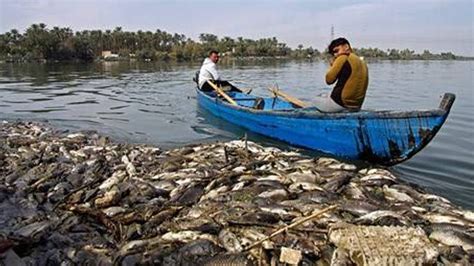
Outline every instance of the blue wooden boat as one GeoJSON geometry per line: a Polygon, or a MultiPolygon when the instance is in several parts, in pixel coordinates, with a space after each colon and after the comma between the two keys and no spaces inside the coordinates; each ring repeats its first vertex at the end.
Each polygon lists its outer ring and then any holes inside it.
{"type": "Polygon", "coordinates": [[[198,104],[216,116],[254,132],[280,140],[298,146],[319,151],[340,157],[362,160],[387,165],[393,165],[408,159],[421,150],[431,141],[446,120],[456,96],[450,93],[444,95],[438,108],[425,111],[368,111],[333,113],[322,113],[313,108],[295,108],[291,103],[279,98],[262,98],[238,92],[228,92],[229,96],[236,101],[238,105],[232,105],[222,98],[216,96],[215,92],[203,92],[197,88],[198,104]],[[255,108],[256,100],[264,103],[262,109],[255,108]]]}

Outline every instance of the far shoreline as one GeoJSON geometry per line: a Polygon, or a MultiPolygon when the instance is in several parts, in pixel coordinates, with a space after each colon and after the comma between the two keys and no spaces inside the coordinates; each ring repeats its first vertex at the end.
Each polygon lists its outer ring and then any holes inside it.
{"type": "MultiPolygon", "coordinates": [[[[98,58],[93,60],[83,60],[79,59],[57,60],[39,59],[31,60],[14,60],[2,58],[0,60],[0,64],[20,64],[37,63],[44,64],[67,63],[100,63],[123,62],[155,63],[193,63],[200,64],[202,60],[188,60],[166,59],[151,59],[147,60],[123,57],[112,60],[102,58],[98,58]]],[[[289,56],[249,56],[245,57],[221,57],[221,63],[224,64],[230,61],[240,61],[244,62],[261,61],[294,61],[298,62],[307,61],[327,61],[327,57],[317,57],[297,58],[289,56]]],[[[388,61],[392,62],[405,61],[473,61],[474,57],[460,56],[456,56],[456,58],[445,59],[441,58],[431,58],[427,59],[417,58],[397,59],[381,57],[368,57],[360,56],[368,62],[381,61],[388,61]]]]}

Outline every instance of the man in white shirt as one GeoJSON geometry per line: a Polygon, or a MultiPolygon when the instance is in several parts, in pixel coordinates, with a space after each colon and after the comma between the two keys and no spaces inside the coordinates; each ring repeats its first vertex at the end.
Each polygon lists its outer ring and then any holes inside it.
{"type": "MultiPolygon", "coordinates": [[[[209,53],[209,57],[205,59],[200,69],[198,77],[198,82],[199,88],[203,91],[214,91],[214,89],[209,85],[207,81],[211,81],[219,87],[224,91],[229,92],[243,92],[237,88],[227,81],[221,79],[217,71],[217,64],[219,60],[219,55],[217,51],[213,50],[209,53]]],[[[251,90],[247,92],[248,94],[251,90]]]]}
{"type": "Polygon", "coordinates": [[[212,90],[207,83],[208,80],[215,81],[220,81],[220,78],[218,73],[216,64],[218,63],[219,59],[219,55],[217,51],[213,50],[209,52],[209,57],[205,59],[200,69],[199,74],[198,82],[199,86],[202,90],[212,90]]]}

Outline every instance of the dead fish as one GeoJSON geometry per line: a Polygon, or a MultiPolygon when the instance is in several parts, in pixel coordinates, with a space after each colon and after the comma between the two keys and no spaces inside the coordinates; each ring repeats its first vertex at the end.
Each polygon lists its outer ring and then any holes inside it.
{"type": "Polygon", "coordinates": [[[164,258],[160,265],[189,265],[194,266],[201,265],[202,261],[214,256],[218,254],[223,252],[224,250],[217,245],[211,241],[202,239],[192,241],[186,244],[180,248],[164,258]]]}
{"type": "Polygon", "coordinates": [[[323,188],[319,186],[314,183],[306,182],[295,182],[289,186],[289,189],[292,191],[302,191],[300,190],[306,191],[310,191],[314,190],[325,191],[323,188]]]}
{"type": "Polygon", "coordinates": [[[171,198],[170,201],[177,203],[181,205],[191,205],[199,201],[204,192],[204,186],[197,184],[187,189],[180,195],[175,195],[177,196],[171,198]]]}
{"type": "Polygon", "coordinates": [[[288,192],[284,189],[275,189],[277,190],[266,191],[261,193],[256,197],[268,198],[279,201],[284,200],[288,198],[288,192]]]}
{"type": "Polygon", "coordinates": [[[207,256],[211,257],[223,251],[223,249],[221,248],[213,242],[205,239],[198,239],[200,240],[193,241],[180,248],[179,252],[188,256],[190,255],[195,256],[207,256]]]}
{"type": "Polygon", "coordinates": [[[342,163],[334,163],[329,165],[328,164],[327,168],[336,170],[340,170],[353,171],[357,169],[357,167],[356,166],[352,164],[342,163]]]}
{"type": "Polygon", "coordinates": [[[361,174],[368,175],[379,174],[377,175],[389,176],[393,178],[394,179],[396,179],[396,177],[389,171],[385,169],[377,168],[370,168],[372,169],[365,168],[367,169],[362,169],[358,172],[361,174]]]}
{"type": "Polygon", "coordinates": [[[401,202],[414,203],[414,201],[410,196],[405,193],[401,192],[396,189],[391,188],[386,185],[383,186],[383,191],[385,196],[388,200],[401,202]]]}
{"type": "Polygon", "coordinates": [[[340,164],[340,161],[337,160],[333,158],[325,157],[321,157],[315,162],[319,165],[317,166],[328,166],[332,164],[340,164]]]}
{"type": "Polygon", "coordinates": [[[210,191],[206,194],[202,196],[200,200],[206,200],[216,198],[219,194],[224,193],[230,190],[228,186],[222,186],[217,188],[216,188],[210,191]]]}
{"type": "Polygon", "coordinates": [[[135,176],[137,173],[136,169],[132,162],[131,162],[127,156],[128,155],[123,155],[121,159],[121,161],[125,164],[127,173],[131,177],[135,176]]]}
{"type": "Polygon", "coordinates": [[[323,185],[323,188],[327,191],[329,191],[335,193],[339,193],[343,188],[343,186],[349,183],[352,177],[353,176],[347,173],[340,173],[330,179],[327,183],[323,185]]]}
{"type": "Polygon", "coordinates": [[[242,252],[243,249],[236,235],[230,231],[226,229],[224,229],[220,231],[218,238],[221,245],[229,252],[233,253],[237,253],[242,252]]]}
{"type": "Polygon", "coordinates": [[[474,234],[474,225],[469,226],[465,226],[457,224],[443,223],[433,223],[428,226],[430,230],[430,232],[435,231],[455,231],[465,233],[470,235],[474,234]]]}
{"type": "Polygon", "coordinates": [[[278,181],[272,180],[258,180],[252,184],[252,187],[254,187],[258,188],[259,191],[266,191],[280,189],[286,189],[286,186],[282,183],[278,181]]]}
{"type": "Polygon", "coordinates": [[[321,204],[317,203],[314,202],[308,199],[296,199],[294,200],[288,200],[280,202],[281,205],[288,206],[293,208],[298,211],[302,213],[310,213],[317,209],[321,208],[321,204]]]}
{"type": "Polygon", "coordinates": [[[453,210],[453,212],[457,214],[462,216],[465,219],[469,221],[474,223],[474,213],[473,211],[465,210],[453,210]]]}
{"type": "Polygon", "coordinates": [[[280,153],[282,156],[291,157],[297,157],[301,156],[301,154],[297,152],[293,151],[280,151],[280,153]]]}
{"type": "Polygon", "coordinates": [[[439,261],[445,265],[470,265],[474,262],[473,258],[469,259],[469,253],[463,250],[464,249],[460,246],[442,246],[438,249],[440,250],[440,254],[439,261]]]}
{"type": "Polygon", "coordinates": [[[347,198],[359,200],[363,200],[367,199],[366,195],[360,187],[354,183],[353,184],[352,182],[348,184],[344,190],[343,193],[349,197],[347,198]]]}
{"type": "MultiPolygon", "coordinates": [[[[174,217],[182,208],[183,207],[172,207],[162,210],[156,214],[155,214],[149,219],[148,223],[151,225],[155,226],[159,225],[165,221],[170,219],[174,217]]],[[[199,218],[199,216],[195,217],[197,216],[188,215],[194,218],[199,218]]]]}
{"type": "Polygon", "coordinates": [[[142,225],[137,223],[133,223],[133,224],[126,226],[123,227],[123,232],[121,232],[122,236],[122,240],[123,239],[127,241],[133,240],[139,238],[143,235],[142,225]]]}
{"type": "Polygon", "coordinates": [[[467,226],[472,223],[469,223],[471,222],[465,220],[461,217],[456,216],[448,214],[430,213],[428,213],[421,216],[432,223],[446,223],[467,226]]]}
{"type": "Polygon", "coordinates": [[[378,207],[372,204],[366,202],[350,200],[351,201],[346,201],[341,205],[340,210],[348,212],[352,214],[352,215],[359,216],[365,215],[372,212],[377,211],[378,207]]]}
{"type": "Polygon", "coordinates": [[[431,201],[438,201],[450,204],[451,202],[445,198],[437,195],[429,194],[423,194],[420,196],[426,200],[431,201]]]}
{"type": "Polygon", "coordinates": [[[86,138],[84,134],[80,133],[72,133],[74,134],[70,134],[66,136],[66,138],[71,139],[84,139],[86,138]]]}
{"type": "Polygon", "coordinates": [[[247,168],[244,166],[239,166],[234,168],[230,171],[232,171],[238,173],[244,173],[247,168]]]}
{"type": "Polygon", "coordinates": [[[418,206],[411,206],[411,209],[418,213],[426,213],[428,210],[425,208],[418,206]]]}
{"type": "Polygon", "coordinates": [[[214,236],[208,234],[204,234],[198,231],[197,231],[183,230],[185,231],[173,232],[169,232],[162,235],[161,238],[162,241],[171,242],[177,242],[175,241],[184,242],[188,242],[199,239],[207,239],[212,241],[216,240],[214,236]]]}
{"type": "Polygon", "coordinates": [[[299,182],[305,182],[312,183],[316,184],[320,182],[321,178],[321,175],[320,177],[319,173],[311,171],[312,170],[301,170],[303,171],[299,171],[288,174],[287,177],[292,182],[294,183],[299,182]]]}
{"type": "Polygon", "coordinates": [[[267,175],[269,176],[257,177],[258,182],[259,181],[274,181],[282,184],[286,182],[287,178],[283,176],[277,175],[267,175]]]}
{"type": "Polygon", "coordinates": [[[163,181],[153,182],[153,186],[158,189],[164,190],[170,192],[176,188],[177,186],[177,185],[174,181],[170,180],[161,180],[163,181]]]}
{"type": "Polygon", "coordinates": [[[119,252],[122,254],[126,254],[131,252],[135,252],[143,249],[148,245],[149,241],[148,239],[143,239],[145,240],[134,240],[129,242],[125,244],[121,247],[119,252]]]}
{"type": "Polygon", "coordinates": [[[233,185],[232,189],[230,190],[235,191],[242,189],[243,187],[244,189],[244,187],[246,183],[245,181],[240,181],[242,182],[239,182],[233,185]]]}
{"type": "Polygon", "coordinates": [[[48,229],[52,224],[52,222],[50,221],[41,221],[39,222],[35,222],[22,227],[15,231],[14,234],[28,239],[33,239],[37,237],[39,235],[45,234],[48,229]]]}
{"type": "Polygon", "coordinates": [[[95,206],[99,208],[103,208],[111,206],[116,204],[121,198],[121,192],[116,185],[110,189],[110,190],[106,192],[101,196],[97,197],[94,201],[95,206]]]}
{"type": "Polygon", "coordinates": [[[84,151],[80,150],[74,151],[76,150],[70,150],[69,152],[73,157],[80,158],[86,158],[88,157],[86,153],[84,151]]]}
{"type": "Polygon", "coordinates": [[[125,208],[118,206],[114,206],[102,210],[102,212],[108,216],[108,217],[112,217],[121,213],[123,213],[127,211],[125,208]]]}
{"type": "MultiPolygon", "coordinates": [[[[176,182],[176,187],[169,192],[169,194],[170,198],[175,199],[179,197],[182,193],[190,187],[191,187],[193,182],[191,179],[187,179],[180,183],[176,182]]],[[[174,180],[177,181],[179,180],[174,180]]]]}
{"type": "Polygon", "coordinates": [[[381,187],[385,185],[389,186],[395,183],[395,179],[394,177],[390,175],[374,174],[363,176],[360,180],[361,183],[366,186],[377,186],[381,187]]]}
{"type": "Polygon", "coordinates": [[[235,219],[230,219],[227,221],[231,224],[244,225],[267,225],[274,224],[280,221],[280,217],[276,214],[267,212],[262,212],[257,210],[250,212],[246,213],[239,217],[235,219]]]}
{"type": "Polygon", "coordinates": [[[277,214],[281,216],[290,216],[294,214],[290,209],[292,209],[287,206],[282,206],[276,204],[272,205],[262,206],[259,207],[261,211],[277,214]]]}
{"type": "Polygon", "coordinates": [[[62,145],[59,149],[59,150],[65,158],[66,158],[70,160],[72,160],[72,157],[68,150],[63,146],[62,145]]]}
{"type": "Polygon", "coordinates": [[[298,199],[305,200],[310,200],[315,203],[321,203],[319,204],[327,203],[331,201],[336,200],[337,198],[336,194],[323,191],[315,190],[311,191],[308,191],[301,193],[298,195],[298,199]]]}
{"type": "Polygon", "coordinates": [[[355,220],[354,222],[358,224],[383,225],[408,225],[408,222],[406,218],[399,214],[392,211],[386,210],[377,210],[372,212],[371,212],[360,217],[355,220]]]}
{"type": "Polygon", "coordinates": [[[429,238],[437,241],[443,244],[450,246],[461,246],[464,250],[468,251],[469,250],[474,249],[474,237],[463,232],[458,231],[454,230],[437,230],[435,229],[429,236],[429,238]]]}
{"type": "Polygon", "coordinates": [[[124,171],[119,170],[115,172],[114,172],[111,177],[105,180],[99,187],[99,189],[104,191],[109,190],[112,186],[116,185],[121,181],[122,181],[126,174],[124,171]]]}
{"type": "MultiPolygon", "coordinates": [[[[237,231],[240,238],[240,241],[243,247],[247,248],[248,247],[256,242],[261,240],[267,237],[268,236],[262,233],[257,230],[250,228],[243,228],[245,229],[240,229],[237,231]]],[[[271,240],[267,240],[263,242],[262,241],[261,247],[262,245],[263,249],[270,250],[275,248],[274,244],[271,240]]]]}
{"type": "Polygon", "coordinates": [[[422,201],[422,195],[423,193],[418,192],[416,189],[407,185],[399,184],[395,184],[391,186],[390,187],[398,190],[408,195],[413,199],[418,202],[418,201],[422,201]]]}

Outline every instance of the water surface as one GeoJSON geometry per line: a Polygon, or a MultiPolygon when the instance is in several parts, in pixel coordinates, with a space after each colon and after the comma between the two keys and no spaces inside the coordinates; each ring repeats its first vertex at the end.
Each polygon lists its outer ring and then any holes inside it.
{"type": "MultiPolygon", "coordinates": [[[[199,65],[195,64],[177,64],[122,62],[105,62],[89,64],[0,64],[0,119],[47,120],[57,126],[74,130],[95,130],[111,136],[120,141],[155,144],[164,148],[190,143],[240,138],[247,132],[243,129],[215,118],[197,106],[194,84],[191,79],[199,65]]],[[[474,129],[473,61],[380,61],[369,62],[370,82],[364,109],[412,110],[437,108],[443,92],[454,92],[457,98],[448,120],[431,143],[413,158],[392,168],[406,180],[420,185],[470,209],[474,209],[474,141],[472,137],[474,129]]],[[[288,93],[309,101],[318,94],[331,92],[324,82],[324,75],[328,65],[324,62],[253,61],[249,62],[232,62],[220,65],[221,75],[241,87],[250,88],[258,95],[268,95],[267,87],[277,85],[288,93]]],[[[249,139],[266,144],[289,148],[283,143],[249,133],[249,139]]]]}

